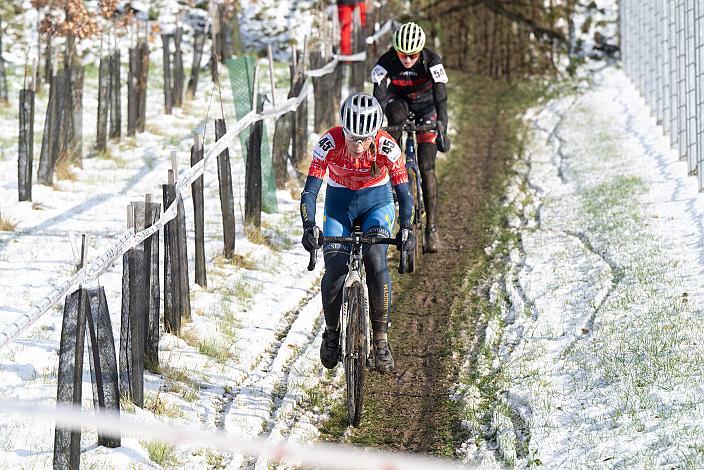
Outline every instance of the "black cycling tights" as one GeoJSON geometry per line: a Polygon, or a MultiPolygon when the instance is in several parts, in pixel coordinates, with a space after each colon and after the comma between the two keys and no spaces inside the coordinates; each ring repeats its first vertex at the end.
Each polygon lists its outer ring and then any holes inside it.
{"type": "Polygon", "coordinates": [[[438,190],[438,186],[435,171],[435,164],[437,152],[437,147],[435,143],[422,143],[418,145],[419,151],[419,167],[421,174],[423,197],[424,206],[426,211],[427,223],[428,226],[436,224],[438,190]]]}
{"type": "MultiPolygon", "coordinates": [[[[386,259],[387,245],[373,245],[367,249],[363,257],[370,302],[370,315],[373,332],[387,332],[390,311],[391,286],[386,259]]],[[[325,273],[322,279],[321,290],[325,320],[328,327],[333,328],[338,325],[342,299],[341,291],[348,268],[347,266],[349,255],[338,251],[332,251],[325,254],[325,273]]]]}

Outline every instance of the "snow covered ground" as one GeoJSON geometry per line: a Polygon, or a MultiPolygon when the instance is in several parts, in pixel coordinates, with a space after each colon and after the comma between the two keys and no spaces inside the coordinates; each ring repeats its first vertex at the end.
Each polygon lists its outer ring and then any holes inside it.
{"type": "MultiPolygon", "coordinates": [[[[482,431],[493,435],[498,449],[470,448],[469,460],[493,462],[495,449],[504,461],[522,467],[541,463],[548,467],[620,466],[641,468],[702,465],[704,434],[704,406],[701,399],[704,376],[704,292],[701,281],[704,270],[704,208],[695,177],[688,177],[686,164],[678,158],[623,71],[611,66],[595,74],[592,86],[582,94],[556,99],[527,117],[533,129],[525,157],[516,164],[520,175],[507,194],[515,211],[510,223],[516,237],[505,274],[491,286],[491,297],[502,313],[488,323],[485,345],[495,352],[495,361],[481,360],[477,368],[481,376],[495,379],[498,399],[490,428],[482,431]]],[[[462,390],[470,417],[479,402],[476,388],[466,387],[462,390]]]]}
{"type": "MultiPolygon", "coordinates": [[[[145,374],[145,410],[126,404],[122,411],[151,420],[170,421],[206,429],[219,429],[245,437],[305,441],[316,435],[320,409],[310,397],[312,389],[320,396],[320,382],[330,383],[338,378],[323,371],[318,360],[321,321],[319,289],[320,263],[315,273],[306,271],[308,256],[299,246],[298,188],[277,191],[279,214],[263,214],[262,237],[248,241],[242,232],[244,164],[237,141],[230,148],[235,188],[237,228],[236,261],[227,261],[222,256],[222,236],[216,166],[205,169],[207,290],[191,284],[193,321],[185,325],[181,337],[163,334],[160,344],[160,374],[145,374]]],[[[213,120],[221,113],[217,92],[209,108],[211,84],[207,73],[202,73],[197,97],[169,116],[163,114],[161,55],[156,42],[153,47],[148,96],[146,133],[111,143],[107,154],[84,160],[83,169],[73,168],[75,179],[56,180],[53,188],[34,184],[32,202],[17,203],[16,177],[17,95],[20,69],[10,68],[11,106],[0,111],[0,172],[6,176],[0,190],[2,218],[14,222],[16,229],[0,233],[0,329],[29,308],[31,302],[45,295],[50,289],[76,271],[68,234],[85,232],[90,235],[89,259],[101,252],[126,229],[125,206],[150,192],[159,203],[172,149],[178,152],[182,171],[187,165],[193,130],[200,129],[208,112],[206,148],[213,143],[213,120]]],[[[55,403],[62,305],[58,305],[0,354],[0,399],[21,399],[47,405],[55,403]]],[[[82,464],[95,468],[143,468],[157,465],[192,467],[266,468],[266,462],[189,446],[175,447],[127,438],[118,449],[97,448],[95,429],[84,429],[82,440],[82,464]]],[[[43,468],[51,466],[54,434],[53,427],[18,416],[0,417],[0,468],[43,468]]],[[[120,330],[121,280],[122,264],[120,260],[94,284],[105,287],[115,337],[120,330]]],[[[88,155],[95,138],[97,73],[87,72],[84,102],[84,150],[88,155]]],[[[235,123],[230,86],[222,85],[223,105],[228,125],[235,123]]],[[[83,405],[86,410],[94,405],[87,363],[84,372],[83,405]]],[[[47,92],[38,96],[35,138],[41,134],[47,92]]],[[[189,239],[188,254],[193,264],[192,200],[185,199],[189,239]]],[[[40,139],[35,141],[35,166],[38,161],[40,139]]],[[[282,103],[288,90],[281,88],[279,99],[282,103]]]]}

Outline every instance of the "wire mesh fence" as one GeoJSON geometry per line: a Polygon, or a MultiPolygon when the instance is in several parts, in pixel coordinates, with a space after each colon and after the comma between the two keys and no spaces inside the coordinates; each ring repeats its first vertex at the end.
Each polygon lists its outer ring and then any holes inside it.
{"type": "Polygon", "coordinates": [[[680,157],[686,160],[689,173],[698,177],[699,192],[704,191],[704,171],[699,171],[704,162],[704,56],[704,3],[700,0],[620,0],[620,25],[624,70],[638,89],[680,157]]]}

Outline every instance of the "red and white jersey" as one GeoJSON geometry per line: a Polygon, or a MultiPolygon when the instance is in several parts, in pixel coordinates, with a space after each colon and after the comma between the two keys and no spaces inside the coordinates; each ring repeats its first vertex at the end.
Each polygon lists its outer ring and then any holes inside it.
{"type": "Polygon", "coordinates": [[[313,151],[313,159],[307,175],[323,179],[327,170],[329,170],[329,185],[339,187],[344,187],[353,190],[383,185],[391,180],[392,185],[400,184],[408,181],[404,158],[398,145],[388,133],[382,130],[377,133],[375,140],[376,155],[372,155],[371,148],[360,158],[355,157],[347,151],[342,127],[338,126],[329,130],[318,142],[313,151]],[[375,176],[371,176],[371,166],[374,159],[379,173],[375,176]]]}

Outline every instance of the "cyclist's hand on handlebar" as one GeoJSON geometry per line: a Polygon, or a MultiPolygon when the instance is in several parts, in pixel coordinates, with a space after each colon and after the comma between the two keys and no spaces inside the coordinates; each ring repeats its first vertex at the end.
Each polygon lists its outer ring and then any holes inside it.
{"type": "Polygon", "coordinates": [[[447,134],[446,124],[441,121],[437,121],[437,132],[436,143],[438,151],[444,153],[449,151],[451,146],[450,140],[447,134]]]}
{"type": "Polygon", "coordinates": [[[305,249],[310,252],[320,248],[319,239],[320,230],[314,222],[309,220],[304,223],[304,232],[302,237],[301,242],[305,249]]]}
{"type": "Polygon", "coordinates": [[[410,226],[402,225],[396,236],[396,240],[398,249],[402,251],[409,252],[413,250],[415,246],[415,237],[412,230],[410,226]]]}
{"type": "Polygon", "coordinates": [[[445,132],[440,132],[436,139],[437,150],[443,153],[450,151],[451,143],[449,138],[445,132]]]}

